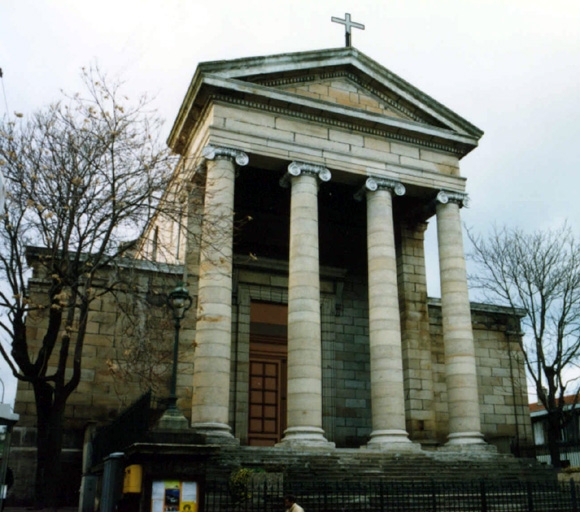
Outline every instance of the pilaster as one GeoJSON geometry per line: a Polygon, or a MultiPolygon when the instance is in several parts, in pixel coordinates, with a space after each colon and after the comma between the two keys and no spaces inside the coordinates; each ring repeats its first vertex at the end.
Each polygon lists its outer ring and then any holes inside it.
{"type": "Polygon", "coordinates": [[[420,441],[423,445],[436,443],[436,429],[434,395],[433,368],[431,362],[432,352],[427,301],[427,291],[424,242],[427,224],[423,222],[403,222],[398,225],[400,242],[397,251],[399,302],[401,316],[403,369],[405,387],[406,419],[407,430],[414,441],[420,441]]]}

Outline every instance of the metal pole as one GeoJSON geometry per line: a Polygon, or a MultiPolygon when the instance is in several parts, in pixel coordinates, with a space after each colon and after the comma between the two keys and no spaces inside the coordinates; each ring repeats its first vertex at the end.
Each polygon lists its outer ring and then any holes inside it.
{"type": "Polygon", "coordinates": [[[173,363],[171,380],[169,402],[168,409],[176,409],[176,403],[177,399],[176,390],[177,368],[178,360],[179,338],[180,324],[180,318],[175,316],[175,330],[173,352],[173,363]]]}

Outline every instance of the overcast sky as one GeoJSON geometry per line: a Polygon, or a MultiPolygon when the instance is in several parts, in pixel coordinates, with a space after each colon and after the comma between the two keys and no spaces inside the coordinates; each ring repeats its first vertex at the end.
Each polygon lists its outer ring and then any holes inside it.
{"type": "MultiPolygon", "coordinates": [[[[580,177],[580,1],[574,0],[258,0],[98,0],[0,0],[0,66],[3,72],[0,114],[19,112],[27,114],[59,98],[60,88],[72,92],[80,88],[79,69],[96,61],[106,73],[122,75],[132,96],[145,92],[155,96],[155,106],[166,121],[165,131],[167,135],[198,62],[339,47],[344,45],[344,28],[329,19],[350,12],[354,21],[365,24],[365,31],[353,30],[353,46],[485,131],[479,147],[462,160],[462,174],[467,177],[472,206],[461,211],[465,225],[482,233],[495,223],[537,230],[557,226],[567,219],[577,234],[580,230],[580,177]]],[[[437,269],[429,268],[429,294],[438,295],[437,269]]],[[[2,378],[7,384],[7,399],[14,394],[6,370],[0,367],[2,378]]],[[[434,228],[427,233],[432,241],[434,228]]]]}

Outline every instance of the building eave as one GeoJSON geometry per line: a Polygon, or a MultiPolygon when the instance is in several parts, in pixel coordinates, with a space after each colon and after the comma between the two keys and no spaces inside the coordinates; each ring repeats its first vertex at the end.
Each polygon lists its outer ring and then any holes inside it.
{"type": "Polygon", "coordinates": [[[265,103],[274,102],[285,104],[291,109],[307,109],[320,112],[321,116],[325,115],[346,118],[362,123],[373,123],[391,131],[401,130],[424,137],[440,139],[457,145],[457,153],[461,158],[476,147],[482,131],[446,107],[354,48],[335,49],[201,63],[195,73],[168,139],[168,145],[178,153],[183,154],[185,141],[190,139],[189,132],[194,128],[196,119],[204,109],[212,93],[221,93],[246,97],[265,103]],[[356,71],[362,82],[379,84],[422,113],[437,121],[442,126],[435,126],[360,110],[307,97],[256,83],[261,79],[272,77],[282,77],[290,73],[303,73],[309,70],[331,70],[346,66],[356,71]]]}

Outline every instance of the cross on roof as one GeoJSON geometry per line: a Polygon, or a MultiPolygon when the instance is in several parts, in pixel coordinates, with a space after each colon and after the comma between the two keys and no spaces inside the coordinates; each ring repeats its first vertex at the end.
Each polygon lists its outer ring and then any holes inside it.
{"type": "Polygon", "coordinates": [[[350,13],[345,13],[345,20],[337,17],[331,17],[331,21],[334,22],[345,25],[345,31],[346,47],[351,47],[351,28],[357,28],[363,30],[365,29],[365,25],[351,21],[351,17],[350,13]]]}

